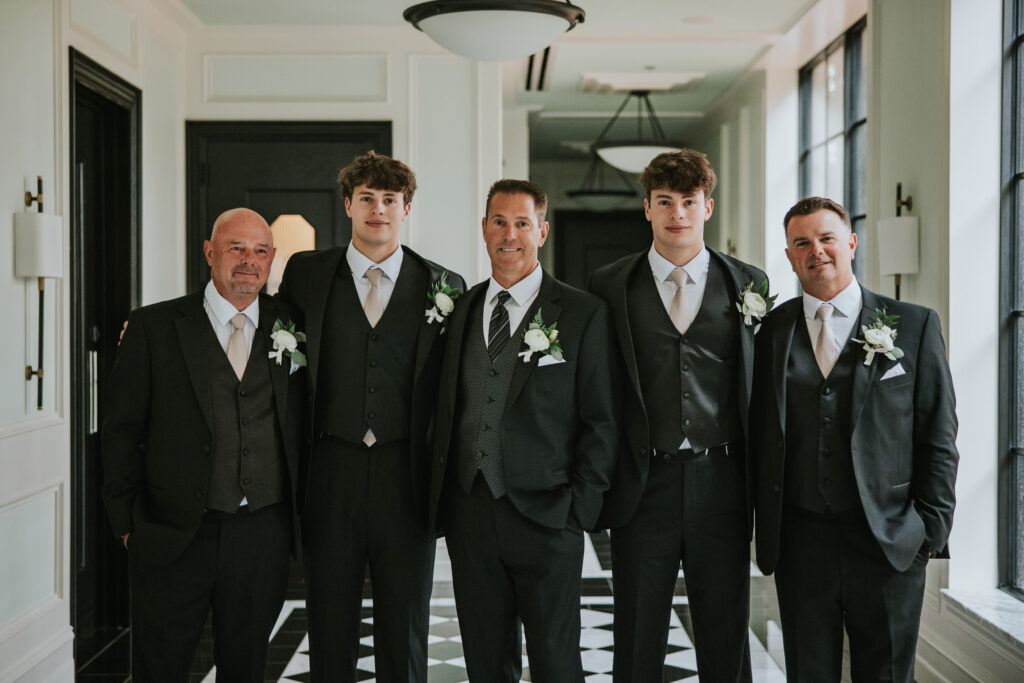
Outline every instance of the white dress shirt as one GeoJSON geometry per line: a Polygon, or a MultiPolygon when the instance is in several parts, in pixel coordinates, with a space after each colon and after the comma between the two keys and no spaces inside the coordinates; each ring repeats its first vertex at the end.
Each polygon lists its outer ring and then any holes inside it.
{"type": "Polygon", "coordinates": [[[346,260],[350,269],[358,298],[361,306],[365,309],[365,302],[372,285],[366,275],[368,269],[375,266],[382,270],[383,274],[378,283],[378,294],[382,303],[382,310],[386,310],[389,301],[399,275],[403,258],[403,249],[400,245],[390,256],[380,263],[375,263],[349,243],[346,252],[346,260]]]}
{"type": "Polygon", "coordinates": [[[207,284],[204,295],[204,307],[222,349],[226,352],[229,339],[234,330],[231,320],[237,313],[242,312],[247,317],[243,329],[247,350],[251,350],[252,343],[259,321],[259,297],[257,296],[251,304],[240,312],[219,293],[211,280],[207,284]]]}
{"type": "Polygon", "coordinates": [[[803,309],[812,347],[816,344],[821,328],[822,321],[817,318],[817,311],[821,303],[829,303],[833,305],[834,311],[829,323],[835,339],[837,359],[853,332],[859,318],[862,307],[862,295],[860,287],[854,276],[850,284],[829,301],[825,302],[805,292],[803,294],[803,309]]]}
{"type": "MultiPolygon", "coordinates": [[[[706,287],[710,258],[707,248],[703,247],[699,253],[687,263],[679,267],[686,275],[684,286],[684,296],[686,300],[688,317],[686,323],[688,327],[698,313],[706,287]]],[[[671,275],[676,266],[658,253],[652,244],[648,257],[653,277],[666,312],[670,312],[671,302],[675,295],[677,287],[671,275]]]]}
{"type": "MultiPolygon", "coordinates": [[[[530,274],[511,287],[507,289],[495,281],[493,277],[489,278],[489,282],[484,301],[482,325],[485,344],[489,343],[489,332],[490,318],[497,301],[497,294],[504,290],[508,291],[511,297],[505,304],[508,311],[510,336],[515,334],[527,311],[534,301],[539,293],[543,275],[543,271],[538,263],[530,274]]],[[[550,325],[554,320],[545,320],[545,325],[550,325]]]]}

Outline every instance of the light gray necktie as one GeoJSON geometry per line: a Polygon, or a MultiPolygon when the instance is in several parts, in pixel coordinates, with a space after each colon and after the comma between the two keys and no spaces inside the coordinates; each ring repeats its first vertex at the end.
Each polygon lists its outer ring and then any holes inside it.
{"type": "Polygon", "coordinates": [[[689,326],[690,322],[689,307],[686,299],[684,285],[687,278],[687,273],[681,268],[674,268],[671,273],[671,277],[676,284],[677,288],[670,305],[669,312],[670,318],[680,334],[685,334],[689,326]]]}
{"type": "Polygon", "coordinates": [[[816,342],[814,351],[817,362],[823,376],[827,378],[837,359],[837,352],[834,333],[829,323],[834,311],[834,306],[829,303],[821,303],[817,310],[816,315],[822,323],[816,342]]]}
{"type": "Polygon", "coordinates": [[[370,280],[371,288],[366,298],[364,308],[365,314],[371,326],[375,327],[383,313],[384,309],[384,303],[378,285],[384,271],[375,266],[373,266],[366,270],[365,276],[370,280]]]}
{"type": "MultiPolygon", "coordinates": [[[[375,266],[371,266],[365,273],[371,284],[371,288],[365,301],[364,310],[371,327],[375,327],[383,313],[384,307],[383,298],[380,293],[378,284],[384,271],[375,266]]],[[[371,446],[377,441],[372,429],[368,429],[364,435],[363,442],[366,446],[371,446]]]]}
{"type": "Polygon", "coordinates": [[[244,333],[244,328],[246,317],[243,313],[237,313],[232,317],[230,322],[234,328],[229,338],[226,351],[228,359],[236,374],[240,381],[244,373],[248,358],[248,350],[244,333]]]}

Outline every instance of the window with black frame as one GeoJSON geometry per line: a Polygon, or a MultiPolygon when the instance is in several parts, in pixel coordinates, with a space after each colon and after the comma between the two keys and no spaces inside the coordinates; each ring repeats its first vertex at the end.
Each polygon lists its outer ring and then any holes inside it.
{"type": "MultiPolygon", "coordinates": [[[[866,20],[862,18],[835,41],[801,68],[799,75],[800,122],[799,179],[799,197],[824,196],[843,204],[850,213],[852,226],[859,240],[863,240],[866,212],[865,191],[866,127],[867,117],[865,71],[862,42],[866,20]]],[[[863,259],[854,259],[854,273],[863,281],[863,259]]]]}
{"type": "Polygon", "coordinates": [[[1000,417],[1000,490],[1000,586],[1024,600],[1024,413],[1024,275],[1024,0],[1004,0],[1004,42],[1002,188],[1003,192],[1001,251],[1000,417]]]}

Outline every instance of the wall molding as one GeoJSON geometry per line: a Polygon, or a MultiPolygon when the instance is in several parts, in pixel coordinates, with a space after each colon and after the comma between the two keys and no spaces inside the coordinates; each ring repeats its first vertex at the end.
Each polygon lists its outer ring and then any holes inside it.
{"type": "Polygon", "coordinates": [[[276,102],[332,102],[337,103],[360,102],[388,103],[389,96],[389,53],[290,53],[284,54],[262,53],[206,53],[202,55],[203,87],[203,101],[208,103],[229,102],[255,103],[276,102]]]}

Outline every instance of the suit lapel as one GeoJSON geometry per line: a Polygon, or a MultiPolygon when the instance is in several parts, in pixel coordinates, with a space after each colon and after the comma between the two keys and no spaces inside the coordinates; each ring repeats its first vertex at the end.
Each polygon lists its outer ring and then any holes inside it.
{"type": "MultiPolygon", "coordinates": [[[[291,367],[291,360],[283,355],[280,365],[268,357],[264,360],[268,363],[275,400],[277,417],[280,429],[284,431],[284,423],[288,394],[288,379],[291,367]]],[[[268,355],[273,349],[273,343],[271,336],[274,324],[277,319],[277,302],[268,296],[260,295],[260,324],[256,334],[262,335],[268,355]]]]}
{"type": "MultiPolygon", "coordinates": [[[[548,326],[558,321],[561,310],[561,289],[556,280],[544,271],[540,290],[534,304],[528,309],[524,322],[527,327],[537,310],[541,311],[544,325],[548,326]]],[[[541,355],[535,353],[529,363],[524,363],[517,355],[514,362],[514,368],[508,395],[506,401],[506,409],[514,403],[518,395],[538,362],[541,355]]],[[[516,353],[521,349],[523,336],[517,330],[525,328],[522,322],[519,327],[512,335],[508,343],[517,346],[516,353]]],[[[565,334],[565,330],[560,329],[560,333],[565,334]]]]}
{"type": "Polygon", "coordinates": [[[442,381],[447,384],[445,394],[452,398],[452,407],[454,407],[459,372],[461,365],[462,348],[464,344],[467,326],[471,324],[481,324],[480,319],[472,315],[477,300],[485,295],[488,281],[485,280],[472,288],[459,299],[459,303],[453,313],[449,323],[449,330],[445,333],[449,335],[445,355],[446,361],[444,365],[448,370],[442,381]]]}
{"type": "MultiPolygon", "coordinates": [[[[741,344],[742,372],[742,381],[741,390],[742,406],[749,406],[753,377],[755,324],[748,325],[744,323],[743,315],[737,312],[736,318],[741,344]]],[[[731,290],[728,294],[730,302],[738,302],[739,292],[753,281],[749,276],[715,251],[709,249],[712,258],[717,260],[723,267],[728,276],[727,282],[731,285],[731,290]]],[[[741,408],[741,422],[744,434],[747,435],[748,411],[741,408]]],[[[756,282],[752,284],[756,287],[762,283],[756,282]]]]}
{"type": "MultiPolygon", "coordinates": [[[[874,382],[883,357],[876,355],[871,365],[863,365],[863,351],[858,349],[856,366],[854,372],[851,405],[851,432],[855,429],[858,420],[874,382]]],[[[876,319],[875,310],[882,306],[875,294],[861,287],[862,297],[862,307],[858,322],[851,337],[859,337],[861,333],[861,328],[873,324],[876,319]]]]}
{"type": "Polygon", "coordinates": [[[631,332],[628,309],[628,284],[634,270],[639,267],[646,255],[646,251],[637,254],[620,269],[609,278],[608,289],[611,300],[610,310],[622,353],[624,364],[633,389],[641,404],[643,404],[643,396],[641,388],[635,350],[631,332]]]}
{"type": "MultiPolygon", "coordinates": [[[[424,315],[421,319],[418,330],[415,360],[413,385],[415,386],[418,381],[434,343],[444,328],[442,323],[438,322],[428,323],[426,316],[428,291],[423,293],[424,315]]],[[[404,256],[413,258],[428,270],[428,288],[432,287],[434,282],[440,278],[443,271],[431,265],[410,249],[403,246],[404,256]]]]}
{"type": "Polygon", "coordinates": [[[784,433],[786,421],[786,378],[788,362],[793,337],[797,324],[803,321],[802,310],[802,297],[798,297],[783,305],[772,321],[772,359],[773,383],[776,396],[779,424],[784,433]]]}
{"type": "Polygon", "coordinates": [[[347,247],[340,247],[325,252],[313,263],[307,276],[308,290],[308,306],[305,312],[309,374],[309,381],[314,390],[317,379],[323,329],[328,299],[334,278],[345,256],[347,247]]]}
{"type": "Polygon", "coordinates": [[[203,306],[203,293],[200,292],[183,301],[179,308],[180,317],[175,320],[175,324],[186,367],[196,399],[209,429],[213,430],[211,383],[204,340],[212,331],[210,320],[203,306]]]}

